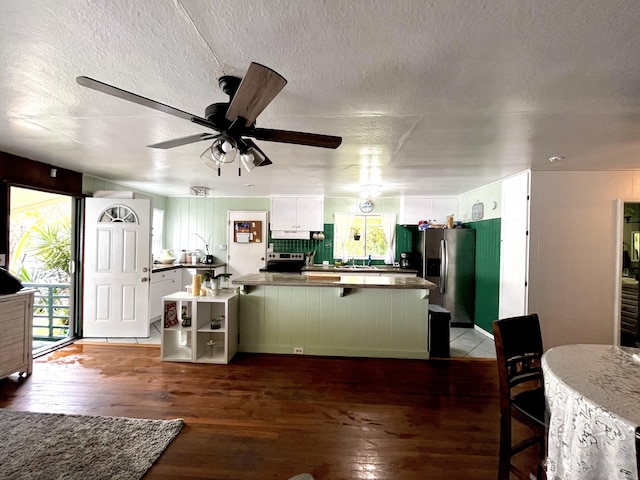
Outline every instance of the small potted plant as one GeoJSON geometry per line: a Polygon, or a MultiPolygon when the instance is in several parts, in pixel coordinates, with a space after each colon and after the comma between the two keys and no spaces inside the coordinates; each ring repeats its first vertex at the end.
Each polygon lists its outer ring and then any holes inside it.
{"type": "Polygon", "coordinates": [[[353,237],[353,238],[355,241],[359,241],[361,237],[360,231],[358,227],[352,227],[353,237]]]}
{"type": "Polygon", "coordinates": [[[203,273],[202,272],[202,277],[203,287],[205,287],[209,286],[211,281],[213,277],[213,272],[211,268],[208,269],[210,270],[203,273]]]}
{"type": "Polygon", "coordinates": [[[213,291],[215,296],[220,291],[221,287],[220,283],[221,279],[227,279],[233,274],[229,273],[223,273],[216,275],[212,275],[210,279],[211,288],[213,291]]]}

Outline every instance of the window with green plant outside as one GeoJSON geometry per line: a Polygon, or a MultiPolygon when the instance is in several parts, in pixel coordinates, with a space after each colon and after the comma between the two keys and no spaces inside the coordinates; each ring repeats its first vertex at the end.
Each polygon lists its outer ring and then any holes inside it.
{"type": "MultiPolygon", "coordinates": [[[[368,259],[370,254],[372,260],[384,260],[385,253],[389,247],[382,225],[382,217],[379,215],[354,215],[351,222],[350,233],[344,245],[345,251],[349,258],[364,259],[368,259]]],[[[335,252],[334,255],[338,258],[340,255],[335,252]]]]}

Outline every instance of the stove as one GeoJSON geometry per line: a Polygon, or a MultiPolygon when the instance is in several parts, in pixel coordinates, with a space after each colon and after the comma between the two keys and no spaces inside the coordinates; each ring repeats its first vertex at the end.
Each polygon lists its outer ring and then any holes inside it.
{"type": "Polygon", "coordinates": [[[260,269],[260,272],[283,273],[295,273],[300,274],[301,270],[304,265],[304,253],[291,253],[269,252],[267,256],[267,262],[265,267],[260,269]]]}

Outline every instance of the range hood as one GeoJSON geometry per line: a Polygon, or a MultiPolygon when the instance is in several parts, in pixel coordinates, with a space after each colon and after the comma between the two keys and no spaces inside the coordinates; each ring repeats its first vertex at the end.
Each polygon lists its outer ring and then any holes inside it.
{"type": "Polygon", "coordinates": [[[311,231],[287,230],[271,230],[271,239],[298,239],[309,240],[311,237],[311,231]]]}

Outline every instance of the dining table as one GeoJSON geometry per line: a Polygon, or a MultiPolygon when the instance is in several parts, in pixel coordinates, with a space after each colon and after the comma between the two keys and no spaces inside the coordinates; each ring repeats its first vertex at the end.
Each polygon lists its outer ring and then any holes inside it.
{"type": "Polygon", "coordinates": [[[636,459],[635,430],[640,424],[640,349],[608,345],[577,344],[553,347],[543,354],[542,364],[548,421],[546,472],[548,480],[593,480],[638,479],[636,459]]]}

